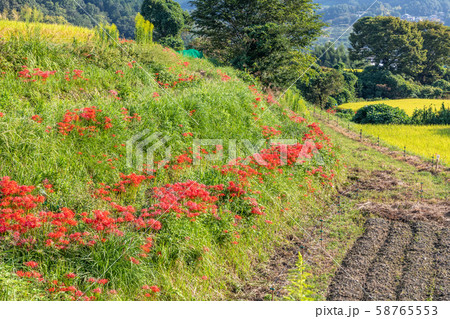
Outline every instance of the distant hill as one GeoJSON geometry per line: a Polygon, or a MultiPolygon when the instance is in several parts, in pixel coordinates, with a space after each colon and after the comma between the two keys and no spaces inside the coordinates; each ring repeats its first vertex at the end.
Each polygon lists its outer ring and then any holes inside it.
{"type": "MultiPolygon", "coordinates": [[[[379,0],[364,14],[368,16],[385,15],[397,16],[410,21],[417,21],[425,19],[429,20],[440,21],[450,26],[450,0],[379,0]]],[[[320,38],[319,42],[334,41],[343,34],[345,30],[365,12],[375,0],[315,0],[323,7],[320,11],[323,16],[323,20],[331,26],[327,30],[329,36],[320,38]]],[[[350,29],[338,42],[348,44],[348,35],[351,31],[350,29]]]]}

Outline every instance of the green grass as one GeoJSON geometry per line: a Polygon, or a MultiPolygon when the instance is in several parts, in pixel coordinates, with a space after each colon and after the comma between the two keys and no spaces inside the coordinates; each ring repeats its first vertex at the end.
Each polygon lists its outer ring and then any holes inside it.
{"type": "Polygon", "coordinates": [[[436,158],[436,155],[440,155],[441,160],[447,164],[450,163],[450,125],[438,126],[427,126],[405,125],[354,125],[357,130],[362,129],[364,134],[368,134],[376,138],[379,136],[382,141],[402,149],[406,147],[407,152],[413,153],[429,159],[436,158]]]}

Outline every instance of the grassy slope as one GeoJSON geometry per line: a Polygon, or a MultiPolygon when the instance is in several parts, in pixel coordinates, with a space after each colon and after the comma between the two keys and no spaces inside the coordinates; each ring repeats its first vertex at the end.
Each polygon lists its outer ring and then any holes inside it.
{"type": "MultiPolygon", "coordinates": [[[[53,44],[34,36],[27,40],[15,38],[0,44],[0,159],[0,176],[8,176],[22,185],[34,185],[34,195],[44,195],[45,202],[24,212],[31,218],[41,216],[40,211],[59,213],[65,207],[75,213],[69,219],[77,223],[62,230],[57,222],[16,235],[11,231],[2,230],[0,299],[71,299],[74,293],[60,288],[63,283],[98,299],[220,300],[229,298],[230,287],[239,286],[255,273],[256,266],[270,256],[276,246],[297,227],[312,222],[298,203],[318,203],[335,191],[317,169],[320,165],[314,160],[302,166],[284,167],[279,171],[252,164],[262,179],[251,177],[246,183],[234,173],[223,174],[212,165],[224,165],[228,159],[195,167],[174,162],[137,186],[125,185],[126,192],[110,192],[111,199],[127,211],[136,210],[130,223],[119,223],[120,212],[107,201],[92,196],[104,185],[113,185],[121,180],[119,173],[146,175],[127,165],[125,144],[132,136],[145,130],[150,134],[160,132],[169,137],[174,156],[185,154],[192,146],[193,138],[223,139],[227,156],[229,141],[247,139],[254,144],[263,138],[263,125],[281,130],[280,138],[301,138],[310,130],[305,123],[295,123],[281,106],[272,103],[261,93],[249,88],[253,81],[246,82],[233,70],[228,68],[218,69],[205,60],[184,60],[175,53],[157,46],[145,47],[127,44],[125,50],[98,46],[92,43],[53,44]],[[212,214],[212,208],[207,209],[193,221],[186,217],[177,218],[173,210],[156,217],[162,224],[161,231],[146,227],[145,231],[135,230],[134,221],[141,216],[141,210],[161,204],[154,196],[154,187],[194,180],[201,185],[224,185],[223,196],[216,203],[219,215],[212,214]],[[58,130],[67,111],[81,114],[85,108],[94,106],[101,110],[95,122],[82,119],[73,124],[84,127],[96,125],[98,132],[81,136],[75,130],[64,136],[58,130]],[[109,234],[100,229],[94,230],[83,218],[83,211],[91,218],[98,216],[95,210],[108,211],[124,236],[109,234]],[[93,247],[71,240],[60,249],[54,248],[58,241],[46,245],[51,231],[63,233],[63,241],[76,232],[88,232],[87,239],[94,240],[93,247]],[[45,281],[29,283],[13,274],[19,270],[32,270],[23,263],[32,260],[38,263],[37,270],[45,281]],[[266,214],[259,217],[251,213],[249,199],[227,188],[232,181],[243,187],[266,214]],[[25,65],[32,75],[41,71],[57,71],[45,80],[38,75],[18,77],[25,65]],[[141,248],[149,235],[153,241],[151,251],[145,256],[141,248]],[[140,289],[144,285],[156,285],[161,288],[161,293],[153,293],[140,289]],[[37,240],[27,249],[17,244],[17,239],[37,240]],[[90,277],[110,280],[105,286],[87,281],[90,277]],[[104,129],[104,117],[111,118],[113,128],[104,129]],[[169,88],[163,90],[153,81],[155,77],[169,88]],[[54,194],[48,191],[44,183],[53,184],[54,194]],[[74,279],[65,277],[70,271],[77,275],[74,279]],[[138,265],[130,261],[130,256],[140,261],[138,265]],[[102,289],[101,295],[92,290],[98,287],[102,289]],[[104,293],[112,289],[117,290],[117,294],[104,293]],[[83,70],[81,77],[76,76],[76,70],[83,70]],[[58,280],[58,286],[52,286],[51,280],[58,280]],[[136,114],[141,118],[128,119],[136,114]],[[290,212],[288,219],[282,212],[290,212]]],[[[325,161],[322,165],[324,175],[341,174],[332,149],[318,132],[312,137],[325,146],[320,152],[325,161]]],[[[251,154],[243,143],[238,143],[238,157],[251,154]]],[[[203,198],[194,196],[193,201],[205,205],[203,198]]]]}

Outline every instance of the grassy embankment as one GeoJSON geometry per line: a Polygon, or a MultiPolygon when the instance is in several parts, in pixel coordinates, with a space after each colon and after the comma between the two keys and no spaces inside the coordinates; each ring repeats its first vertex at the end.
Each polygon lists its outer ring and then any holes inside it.
{"type": "MultiPolygon", "coordinates": [[[[69,300],[74,299],[117,300],[218,300],[231,298],[230,292],[240,287],[257,273],[257,266],[269,259],[277,246],[283,245],[288,235],[318,226],[327,201],[333,201],[334,187],[344,175],[342,165],[336,161],[333,144],[318,126],[311,126],[302,118],[308,116],[302,104],[286,98],[280,105],[260,91],[251,78],[230,68],[216,68],[206,60],[184,59],[174,52],[155,45],[146,47],[127,42],[122,49],[80,41],[58,44],[44,35],[49,32],[42,28],[25,36],[16,34],[0,42],[0,141],[1,212],[0,298],[6,300],[69,300]],[[127,165],[126,142],[146,130],[148,137],[157,132],[167,137],[172,148],[172,161],[156,172],[127,165]],[[204,157],[221,152],[217,141],[201,150],[201,165],[193,165],[192,158],[200,155],[191,149],[194,139],[223,139],[225,158],[211,163],[204,157]],[[279,162],[281,149],[268,145],[271,138],[298,139],[299,144],[288,148],[289,166],[279,162]],[[228,160],[253,154],[241,140],[248,140],[254,145],[263,140],[261,155],[267,163],[239,160],[231,164],[228,160]],[[319,149],[320,156],[314,156],[301,166],[292,164],[302,151],[309,159],[313,146],[319,149]],[[234,139],[238,141],[236,154],[228,150],[234,139]],[[310,147],[302,146],[304,137],[311,141],[310,147]],[[291,113],[286,107],[303,114],[291,113]]],[[[341,254],[358,231],[353,213],[338,217],[355,232],[345,231],[335,224],[340,239],[333,241],[341,254]]],[[[161,148],[155,156],[161,160],[165,152],[161,148]]]]}

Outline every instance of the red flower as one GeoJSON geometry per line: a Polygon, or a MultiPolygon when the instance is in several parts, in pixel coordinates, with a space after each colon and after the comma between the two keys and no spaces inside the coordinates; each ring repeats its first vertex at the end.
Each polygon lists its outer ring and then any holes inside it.
{"type": "Polygon", "coordinates": [[[66,278],[72,279],[76,277],[76,274],[72,273],[68,273],[66,276],[66,278]]]}
{"type": "Polygon", "coordinates": [[[104,285],[108,283],[110,281],[107,279],[99,279],[97,282],[102,285],[104,285]]]}
{"type": "Polygon", "coordinates": [[[33,115],[31,118],[32,120],[38,123],[42,123],[43,120],[42,117],[41,117],[38,115],[33,115]]]}
{"type": "Polygon", "coordinates": [[[38,267],[38,263],[34,261],[28,261],[30,262],[25,262],[24,265],[30,267],[30,268],[34,268],[38,267]]]}
{"type": "Polygon", "coordinates": [[[160,292],[160,291],[159,287],[155,286],[151,286],[150,288],[153,292],[158,293],[156,292],[160,292]]]}

